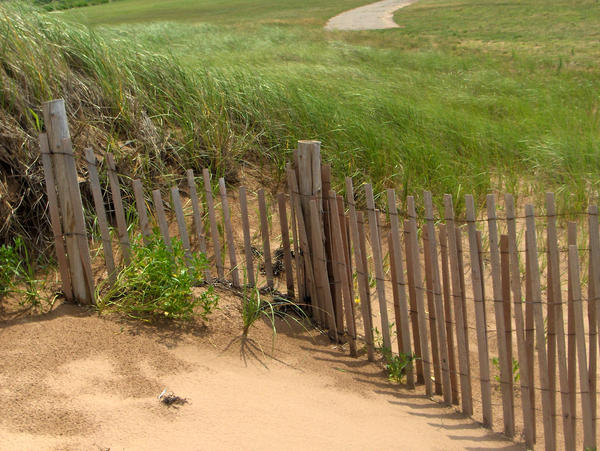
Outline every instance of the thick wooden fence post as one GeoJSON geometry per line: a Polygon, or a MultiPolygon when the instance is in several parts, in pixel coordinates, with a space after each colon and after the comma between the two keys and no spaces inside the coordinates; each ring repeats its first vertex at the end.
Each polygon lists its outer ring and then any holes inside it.
{"type": "Polygon", "coordinates": [[[63,222],[62,229],[65,238],[72,290],[74,299],[83,304],[94,304],[94,291],[95,291],[87,233],[86,234],[83,212],[83,206],[80,193],[74,154],[72,147],[65,107],[63,99],[43,103],[43,111],[48,145],[55,171],[55,180],[58,190],[58,201],[63,222]]]}
{"type": "Polygon", "coordinates": [[[40,149],[42,157],[43,168],[48,198],[48,204],[52,230],[54,236],[55,248],[61,279],[62,289],[66,299],[69,301],[73,301],[73,295],[70,270],[69,269],[68,257],[65,250],[64,236],[62,231],[54,173],[52,166],[52,161],[49,149],[47,134],[43,133],[39,135],[40,149]]]}

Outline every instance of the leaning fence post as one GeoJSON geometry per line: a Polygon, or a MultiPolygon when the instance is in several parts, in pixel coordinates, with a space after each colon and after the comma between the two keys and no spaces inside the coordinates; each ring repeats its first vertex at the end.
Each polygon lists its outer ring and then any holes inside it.
{"type": "Polygon", "coordinates": [[[55,182],[58,188],[58,201],[60,208],[63,222],[62,226],[66,244],[73,296],[77,301],[86,304],[94,304],[94,285],[88,241],[83,214],[83,206],[80,193],[74,154],[72,148],[64,101],[60,99],[44,103],[43,110],[48,145],[55,171],[55,182]]]}
{"type": "Polygon", "coordinates": [[[56,187],[51,158],[49,151],[47,134],[43,133],[39,135],[40,148],[47,191],[51,225],[54,237],[55,247],[61,278],[62,289],[65,296],[68,301],[73,301],[73,295],[71,277],[63,237],[62,226],[61,226],[56,187]]]}
{"type": "Polygon", "coordinates": [[[108,175],[115,212],[120,245],[122,252],[125,265],[129,265],[131,259],[130,254],[130,245],[126,220],[122,200],[117,172],[114,157],[111,153],[107,153],[106,158],[108,169],[108,175]]]}

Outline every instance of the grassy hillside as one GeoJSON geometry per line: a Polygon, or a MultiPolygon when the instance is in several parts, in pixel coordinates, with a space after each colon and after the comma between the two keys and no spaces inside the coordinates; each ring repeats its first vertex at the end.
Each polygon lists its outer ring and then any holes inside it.
{"type": "Polygon", "coordinates": [[[90,24],[117,24],[124,21],[146,23],[98,28],[104,34],[116,34],[123,40],[140,42],[145,48],[174,55],[193,71],[207,71],[219,79],[226,96],[255,124],[260,124],[278,154],[292,146],[294,140],[303,137],[320,138],[338,174],[356,172],[378,184],[400,187],[416,192],[426,185],[436,193],[473,191],[480,195],[490,189],[504,189],[525,194],[553,189],[563,194],[563,202],[582,204],[589,193],[597,189],[596,174],[600,164],[598,97],[600,78],[596,63],[600,57],[600,8],[596,2],[548,2],[540,0],[478,2],[474,0],[422,0],[397,12],[395,19],[403,28],[371,32],[325,32],[321,26],[334,11],[356,6],[356,2],[306,2],[291,0],[283,2],[239,0],[177,0],[168,3],[170,11],[166,17],[158,5],[140,0],[127,0],[74,12],[69,17],[90,24]],[[176,22],[161,22],[165,17],[176,22]]]}
{"type": "Polygon", "coordinates": [[[0,189],[10,192],[0,200],[1,236],[42,226],[41,181],[35,162],[37,151],[35,144],[41,102],[57,96],[67,100],[78,148],[113,149],[126,171],[158,180],[174,166],[198,168],[207,164],[234,182],[240,163],[266,167],[265,175],[277,177],[297,139],[321,138],[324,157],[334,165],[334,174],[372,180],[380,188],[393,185],[405,194],[429,188],[436,194],[473,192],[481,197],[491,189],[509,190],[528,197],[552,188],[564,206],[581,209],[590,194],[596,193],[600,166],[598,99],[600,79],[594,62],[600,59],[600,13],[596,2],[490,2],[422,0],[395,15],[402,28],[375,32],[326,32],[321,27],[330,15],[361,2],[349,1],[319,2],[315,0],[274,2],[267,0],[176,0],[161,3],[136,0],[121,1],[48,14],[6,2],[0,6],[0,34],[4,42],[1,58],[3,145],[0,149],[0,189]],[[90,30],[76,23],[94,24],[90,30]],[[29,202],[18,202],[23,192],[29,202]]]}

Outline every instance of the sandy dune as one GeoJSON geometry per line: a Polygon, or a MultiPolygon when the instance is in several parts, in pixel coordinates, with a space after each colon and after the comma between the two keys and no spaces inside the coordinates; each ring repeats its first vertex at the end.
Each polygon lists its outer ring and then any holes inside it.
{"type": "Polygon", "coordinates": [[[369,30],[395,28],[400,26],[393,21],[393,14],[396,10],[409,5],[417,0],[384,0],[346,11],[335,16],[328,21],[325,28],[329,30],[369,30]]]}
{"type": "Polygon", "coordinates": [[[476,423],[413,392],[406,391],[386,381],[380,366],[368,363],[364,356],[354,360],[322,336],[311,337],[305,332],[292,331],[279,333],[273,355],[268,327],[262,323],[251,332],[252,339],[243,344],[239,339],[238,315],[233,300],[229,307],[226,303],[209,325],[192,324],[182,329],[148,326],[102,318],[73,306],[62,305],[49,315],[0,321],[0,394],[3,404],[0,426],[0,450],[193,450],[216,449],[414,449],[437,450],[460,449],[523,449],[479,427],[476,423]],[[189,400],[188,404],[175,408],[162,405],[157,398],[164,387],[189,400]]]}

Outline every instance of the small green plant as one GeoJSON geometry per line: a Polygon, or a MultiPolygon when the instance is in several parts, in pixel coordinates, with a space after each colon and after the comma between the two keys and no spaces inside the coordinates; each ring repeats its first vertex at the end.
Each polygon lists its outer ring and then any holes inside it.
{"type": "Polygon", "coordinates": [[[385,368],[388,374],[388,381],[396,383],[402,383],[407,371],[412,368],[413,362],[417,359],[416,354],[408,354],[401,352],[397,355],[392,353],[392,351],[387,348],[380,348],[385,361],[385,368]]]}
{"type": "Polygon", "coordinates": [[[140,236],[136,238],[131,247],[132,255],[131,264],[119,273],[113,286],[107,288],[105,292],[97,296],[99,310],[112,310],[124,313],[133,318],[148,321],[159,318],[166,318],[180,320],[188,320],[196,316],[205,320],[217,308],[218,296],[214,294],[213,287],[208,287],[198,296],[194,296],[193,287],[199,282],[207,263],[205,255],[195,255],[187,262],[181,242],[177,239],[172,240],[173,252],[169,251],[156,231],[147,245],[142,244],[140,236]]]}
{"type": "MultiPolygon", "coordinates": [[[[513,381],[515,383],[519,382],[520,378],[519,362],[513,358],[512,369],[513,381]]],[[[494,356],[491,360],[493,365],[496,369],[497,373],[494,377],[496,382],[500,383],[500,375],[499,377],[500,367],[499,358],[494,356]]]]}
{"type": "Polygon", "coordinates": [[[0,299],[8,294],[13,293],[22,296],[19,301],[20,305],[32,307],[40,307],[41,304],[39,291],[43,281],[36,279],[36,264],[30,254],[22,238],[16,237],[12,245],[4,245],[0,247],[0,299]]]}
{"type": "Polygon", "coordinates": [[[13,290],[16,281],[21,271],[21,258],[18,253],[16,245],[2,245],[0,248],[0,299],[8,294],[13,290]]]}
{"type": "Polygon", "coordinates": [[[262,296],[258,287],[246,288],[241,308],[243,329],[242,334],[243,339],[247,338],[250,328],[261,318],[266,318],[272,329],[273,335],[273,346],[277,334],[276,323],[276,319],[279,318],[287,322],[292,321],[300,325],[306,329],[302,321],[309,318],[299,305],[288,299],[277,296],[270,300],[262,296]]]}

